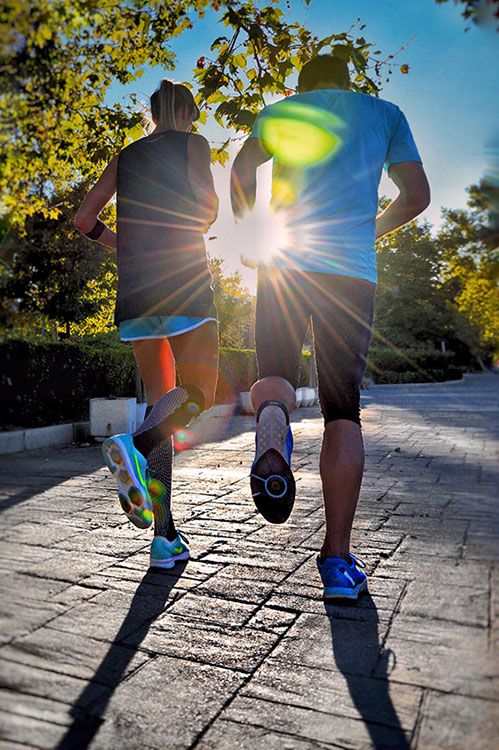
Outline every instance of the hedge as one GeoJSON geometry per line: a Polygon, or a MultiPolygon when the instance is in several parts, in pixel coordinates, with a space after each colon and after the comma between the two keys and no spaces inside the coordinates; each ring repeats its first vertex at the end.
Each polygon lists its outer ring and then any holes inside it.
{"type": "Polygon", "coordinates": [[[93,344],[85,342],[79,343],[35,343],[19,340],[12,340],[0,344],[0,358],[2,362],[1,393],[1,426],[33,427],[85,418],[88,413],[88,399],[92,396],[124,396],[133,395],[135,391],[134,361],[132,350],[117,343],[93,344]]]}
{"type": "MultiPolygon", "coordinates": [[[[86,337],[69,342],[46,342],[19,340],[10,340],[0,343],[0,356],[2,364],[0,429],[16,427],[33,427],[88,418],[88,402],[90,397],[131,396],[135,395],[135,376],[134,359],[131,347],[121,344],[114,334],[86,337]]],[[[369,354],[368,371],[378,383],[405,383],[457,379],[462,371],[453,364],[455,355],[451,352],[445,354],[429,348],[409,349],[403,352],[374,346],[369,354]]],[[[255,352],[249,349],[222,349],[216,398],[217,403],[229,403],[235,401],[239,392],[248,390],[256,378],[255,352]]],[[[310,354],[304,353],[301,360],[300,385],[308,385],[310,354]]]]}
{"type": "MultiPolygon", "coordinates": [[[[96,337],[87,337],[71,342],[32,342],[24,340],[10,340],[0,343],[0,356],[2,364],[0,409],[0,429],[9,429],[15,427],[35,427],[88,418],[88,402],[91,397],[119,397],[135,395],[135,376],[134,359],[131,347],[120,344],[114,336],[107,335],[96,337]]],[[[239,392],[248,390],[256,378],[255,351],[248,349],[222,349],[216,398],[217,403],[229,403],[235,401],[239,392]]],[[[308,383],[308,364],[310,355],[303,354],[300,385],[308,383]]]]}
{"type": "Polygon", "coordinates": [[[456,365],[456,352],[449,351],[445,353],[431,347],[410,348],[403,350],[386,347],[372,346],[368,358],[367,370],[377,383],[401,383],[439,381],[459,378],[463,370],[456,365]]]}

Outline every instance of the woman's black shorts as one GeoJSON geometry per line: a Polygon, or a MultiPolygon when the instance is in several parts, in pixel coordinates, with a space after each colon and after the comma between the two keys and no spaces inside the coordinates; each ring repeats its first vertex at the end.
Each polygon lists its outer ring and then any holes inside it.
{"type": "Polygon", "coordinates": [[[295,389],[298,384],[302,346],[310,320],[312,326],[316,358],[320,403],[325,423],[340,419],[347,419],[360,424],[360,387],[365,367],[371,336],[376,285],[365,280],[339,275],[269,267],[261,267],[258,272],[256,316],[256,346],[259,378],[278,376],[287,379],[295,389]]]}

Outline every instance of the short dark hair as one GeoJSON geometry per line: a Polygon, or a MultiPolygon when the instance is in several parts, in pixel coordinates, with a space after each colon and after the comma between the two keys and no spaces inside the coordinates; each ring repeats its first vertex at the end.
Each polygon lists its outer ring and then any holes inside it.
{"type": "Polygon", "coordinates": [[[342,58],[331,55],[318,55],[306,63],[301,70],[298,79],[298,89],[301,91],[313,90],[318,84],[323,83],[334,84],[341,88],[349,87],[350,79],[348,65],[342,58]]]}

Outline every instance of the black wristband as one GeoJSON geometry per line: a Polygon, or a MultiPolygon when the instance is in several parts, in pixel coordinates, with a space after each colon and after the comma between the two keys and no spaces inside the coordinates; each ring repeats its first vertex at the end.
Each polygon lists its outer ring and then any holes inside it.
{"type": "Polygon", "coordinates": [[[107,226],[98,218],[93,228],[88,232],[84,232],[84,235],[88,238],[92,240],[97,240],[101,237],[103,233],[107,226]]]}

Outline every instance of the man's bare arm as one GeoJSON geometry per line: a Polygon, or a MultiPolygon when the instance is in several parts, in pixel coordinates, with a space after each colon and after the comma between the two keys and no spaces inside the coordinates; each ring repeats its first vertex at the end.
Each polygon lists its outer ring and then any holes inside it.
{"type": "Polygon", "coordinates": [[[234,216],[239,219],[254,207],[256,196],[256,171],[259,166],[270,159],[271,155],[264,148],[259,138],[255,137],[251,137],[246,140],[242,148],[234,161],[231,173],[231,203],[234,216]]]}
{"type": "MultiPolygon", "coordinates": [[[[116,192],[117,168],[118,157],[115,157],[106,167],[98,181],[90,190],[85,197],[73,221],[75,227],[85,235],[92,230],[95,225],[102,210],[116,192]]],[[[111,248],[116,248],[116,233],[104,224],[104,230],[96,241],[111,248]]]]}
{"type": "Polygon", "coordinates": [[[389,170],[389,176],[399,189],[399,194],[376,219],[376,240],[402,226],[423,212],[430,203],[430,187],[421,162],[403,162],[392,165],[389,170]]]}

